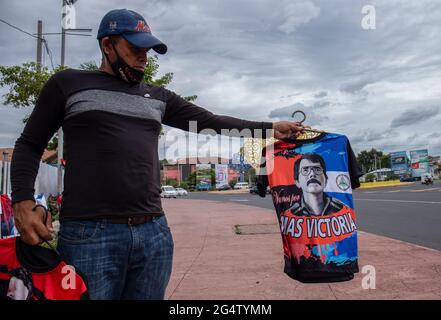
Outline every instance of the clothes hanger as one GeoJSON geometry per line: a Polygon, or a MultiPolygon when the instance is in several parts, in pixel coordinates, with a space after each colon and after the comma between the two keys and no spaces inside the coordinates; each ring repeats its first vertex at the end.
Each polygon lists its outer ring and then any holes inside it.
{"type": "MultiPolygon", "coordinates": [[[[301,125],[306,119],[306,115],[303,111],[299,110],[297,110],[293,112],[291,116],[293,118],[295,118],[295,116],[297,113],[302,115],[303,117],[303,119],[299,121],[296,122],[299,122],[301,125]]],[[[324,133],[324,131],[323,131],[312,129],[308,126],[304,126],[304,131],[319,133],[324,133]]]]}

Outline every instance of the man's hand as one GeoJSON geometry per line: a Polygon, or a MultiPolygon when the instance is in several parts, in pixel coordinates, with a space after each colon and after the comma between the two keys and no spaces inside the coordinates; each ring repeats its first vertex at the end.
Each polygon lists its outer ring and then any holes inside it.
{"type": "Polygon", "coordinates": [[[282,121],[278,122],[274,122],[273,125],[273,134],[274,138],[279,139],[295,138],[297,136],[303,133],[304,133],[304,128],[302,124],[298,122],[282,121]]]}
{"type": "Polygon", "coordinates": [[[53,231],[51,215],[48,214],[46,226],[44,223],[45,210],[38,206],[35,211],[32,210],[36,204],[33,200],[25,200],[16,203],[13,205],[15,225],[21,236],[21,239],[26,243],[32,245],[36,245],[41,243],[43,239],[48,241],[52,240],[52,235],[53,231]]]}

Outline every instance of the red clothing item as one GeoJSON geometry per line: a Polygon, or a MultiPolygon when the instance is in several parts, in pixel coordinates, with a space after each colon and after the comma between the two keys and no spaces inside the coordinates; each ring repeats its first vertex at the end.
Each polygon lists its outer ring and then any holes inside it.
{"type": "Polygon", "coordinates": [[[27,300],[84,300],[89,299],[86,283],[84,279],[74,267],[67,264],[55,251],[39,246],[30,246],[23,242],[19,237],[0,240],[0,299],[27,300]]]}
{"type": "Polygon", "coordinates": [[[7,194],[2,194],[0,197],[0,202],[2,215],[1,213],[0,217],[1,231],[1,236],[4,237],[13,235],[14,223],[14,221],[13,212],[11,204],[11,200],[7,194]]]}

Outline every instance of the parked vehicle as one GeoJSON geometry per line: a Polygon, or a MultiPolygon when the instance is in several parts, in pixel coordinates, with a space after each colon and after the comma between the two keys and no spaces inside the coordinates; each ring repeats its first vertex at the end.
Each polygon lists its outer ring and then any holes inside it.
{"type": "Polygon", "coordinates": [[[222,184],[224,185],[217,186],[216,189],[217,190],[221,191],[222,190],[229,190],[231,189],[230,185],[226,184],[222,184]]]}
{"type": "Polygon", "coordinates": [[[258,194],[258,190],[257,186],[252,186],[254,187],[250,188],[250,194],[258,194]]]}
{"type": "Polygon", "coordinates": [[[210,190],[211,186],[208,182],[202,181],[200,181],[199,184],[196,185],[196,190],[199,191],[206,191],[210,190]]]}
{"type": "Polygon", "coordinates": [[[188,194],[187,190],[178,187],[177,189],[176,187],[177,195],[180,196],[188,196],[188,194]]]}
{"type": "Polygon", "coordinates": [[[234,189],[249,189],[249,184],[246,182],[239,182],[235,184],[234,189]]]}
{"type": "Polygon", "coordinates": [[[400,178],[400,182],[413,182],[418,180],[417,177],[407,176],[403,176],[400,178]]]}
{"type": "Polygon", "coordinates": [[[421,179],[421,183],[423,184],[430,185],[428,184],[433,184],[433,178],[431,174],[429,173],[424,173],[426,174],[422,174],[421,179]]]}
{"type": "Polygon", "coordinates": [[[178,194],[176,190],[173,186],[162,186],[161,189],[161,197],[164,198],[176,198],[178,194]]]}
{"type": "MultiPolygon", "coordinates": [[[[259,194],[257,187],[258,186],[252,186],[254,187],[250,188],[250,194],[259,194]]],[[[266,190],[266,193],[269,194],[270,194],[271,191],[269,185],[266,190]]]]}

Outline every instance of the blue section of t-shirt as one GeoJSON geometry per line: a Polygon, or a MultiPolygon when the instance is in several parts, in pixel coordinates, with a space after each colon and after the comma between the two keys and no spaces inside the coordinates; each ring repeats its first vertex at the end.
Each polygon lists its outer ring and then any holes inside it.
{"type": "MultiPolygon", "coordinates": [[[[294,149],[296,152],[302,154],[319,154],[323,159],[326,165],[326,171],[335,171],[349,173],[349,167],[347,149],[347,144],[348,140],[346,136],[332,133],[328,133],[323,138],[318,141],[305,144],[294,149]]],[[[334,192],[326,192],[327,195],[334,197],[341,201],[350,208],[354,208],[353,200],[351,194],[334,192]]]]}
{"type": "Polygon", "coordinates": [[[327,171],[333,171],[348,172],[348,157],[346,147],[347,149],[347,137],[343,135],[328,133],[325,137],[315,142],[305,144],[296,148],[295,147],[295,152],[303,154],[312,153],[321,155],[325,162],[327,171]]]}
{"type": "Polygon", "coordinates": [[[318,245],[312,248],[312,253],[316,256],[324,256],[324,264],[334,263],[338,266],[344,265],[357,260],[358,258],[357,237],[357,233],[355,230],[354,233],[349,237],[330,245],[318,245]]]}

